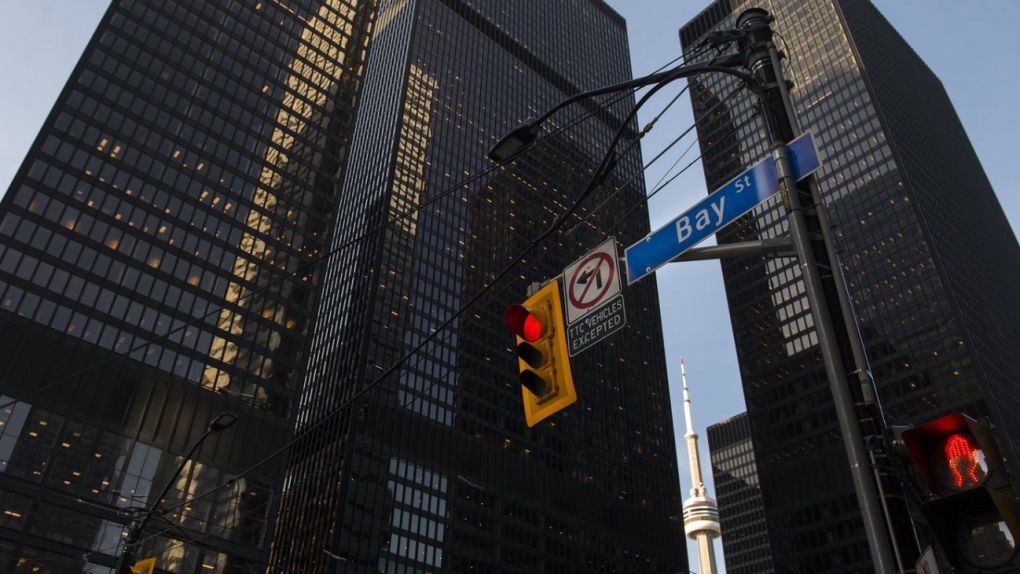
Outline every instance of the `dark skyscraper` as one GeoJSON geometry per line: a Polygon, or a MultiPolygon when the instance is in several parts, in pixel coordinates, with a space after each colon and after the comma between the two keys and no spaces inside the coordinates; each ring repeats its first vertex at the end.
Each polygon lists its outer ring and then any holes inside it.
{"type": "MultiPolygon", "coordinates": [[[[1014,342],[1020,339],[1020,248],[941,83],[868,0],[795,0],[753,1],[719,0],[681,29],[683,49],[690,53],[713,31],[733,28],[736,14],[757,5],[774,14],[787,77],[794,82],[793,103],[802,128],[816,131],[823,163],[817,178],[836,237],[841,260],[882,403],[891,423],[924,421],[952,411],[992,416],[1009,448],[1020,443],[1020,396],[1013,390],[1020,377],[1020,359],[1014,342]]],[[[722,264],[776,571],[792,573],[871,571],[864,534],[799,269],[793,258],[728,260],[722,264]]],[[[728,139],[720,139],[755,112],[752,99],[737,95],[724,114],[698,126],[701,142],[719,141],[704,156],[708,188],[712,190],[767,154],[767,139],[758,118],[728,139]]],[[[779,198],[769,201],[719,235],[726,242],[781,236],[787,223],[779,198]]],[[[722,76],[701,78],[692,88],[696,112],[730,93],[736,82],[722,76]]]]}
{"type": "MultiPolygon", "coordinates": [[[[579,103],[549,121],[550,130],[593,115],[505,168],[491,171],[485,152],[505,131],[572,94],[631,78],[625,22],[600,0],[570,0],[534,10],[529,3],[482,0],[221,0],[114,0],[0,206],[0,509],[0,569],[35,572],[108,571],[122,547],[128,507],[150,508],[163,485],[172,484],[162,506],[175,510],[151,522],[135,555],[156,557],[159,568],[181,573],[258,571],[271,563],[298,572],[570,571],[675,572],[686,570],[675,452],[655,284],[651,279],[627,291],[627,329],[572,361],[579,402],[531,430],[524,423],[512,336],[501,321],[506,306],[524,300],[528,283],[551,278],[611,232],[624,245],[648,232],[646,210],[621,223],[619,209],[592,217],[574,233],[551,240],[417,356],[335,415],[336,410],[451,316],[568,206],[600,159],[634,97],[579,103]],[[210,421],[223,411],[241,418],[231,429],[208,439],[175,481],[170,478],[210,421]],[[427,200],[428,206],[309,270],[304,265],[427,200]],[[181,503],[221,485],[297,436],[295,448],[199,501],[181,503]]],[[[637,177],[614,201],[627,207],[645,196],[637,149],[621,158],[613,176],[577,213],[583,217],[617,185],[637,177]]]]}
{"type": "MultiPolygon", "coordinates": [[[[328,262],[297,424],[300,445],[290,460],[272,561],[296,571],[317,572],[332,564],[341,571],[418,572],[679,572],[687,567],[679,520],[680,496],[655,284],[649,281],[627,291],[627,329],[571,361],[579,402],[532,429],[525,425],[514,340],[501,318],[508,305],[525,300],[528,283],[554,277],[571,261],[601,242],[622,212],[608,209],[570,236],[543,246],[503,283],[437,337],[435,343],[334,416],[330,414],[452,316],[570,204],[602,156],[633,98],[599,111],[599,101],[573,106],[554,118],[550,130],[591,111],[598,114],[505,168],[490,172],[485,153],[506,131],[574,93],[631,78],[625,21],[600,0],[575,0],[544,4],[540,10],[525,2],[441,0],[381,1],[333,242],[335,246],[425,200],[435,203],[328,262]],[[461,187],[457,182],[473,175],[481,178],[461,187]]],[[[644,210],[612,231],[623,245],[649,231],[644,210]]],[[[613,177],[616,186],[639,172],[640,155],[623,157],[613,177]]],[[[644,183],[628,187],[616,201],[623,207],[644,197],[644,183]]],[[[585,205],[586,211],[608,196],[608,185],[585,205]]]]}
{"type": "MultiPolygon", "coordinates": [[[[319,275],[312,271],[268,288],[224,311],[214,310],[321,255],[331,234],[347,142],[373,11],[351,0],[293,1],[115,0],[108,9],[0,206],[0,406],[21,398],[0,413],[0,570],[43,572],[82,571],[84,554],[93,572],[105,572],[120,548],[126,508],[149,506],[212,418],[226,411],[241,417],[234,427],[209,439],[169,490],[166,506],[211,489],[288,441],[292,432],[319,275]],[[202,322],[102,367],[99,363],[209,313],[202,322]],[[93,370],[53,387],[45,386],[88,368],[93,370]]],[[[233,487],[153,521],[138,555],[156,555],[159,567],[187,573],[250,571],[266,558],[283,474],[270,466],[235,482],[233,487]]]]}
{"type": "Polygon", "coordinates": [[[722,530],[722,546],[727,574],[771,574],[775,572],[773,565],[753,443],[746,412],[707,427],[707,433],[712,470],[722,530]]]}

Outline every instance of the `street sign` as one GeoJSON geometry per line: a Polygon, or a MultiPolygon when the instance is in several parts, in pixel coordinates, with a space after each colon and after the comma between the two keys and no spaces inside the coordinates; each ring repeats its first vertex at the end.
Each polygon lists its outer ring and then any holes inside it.
{"type": "Polygon", "coordinates": [[[568,355],[574,356],[623,328],[626,321],[615,238],[610,237],[596,248],[567,267],[563,271],[567,329],[568,355]]]}
{"type": "Polygon", "coordinates": [[[563,274],[566,287],[565,292],[567,322],[572,324],[622,291],[616,248],[615,238],[611,237],[590,252],[565,268],[563,274]]]}
{"type": "Polygon", "coordinates": [[[621,329],[626,325],[626,316],[623,295],[619,294],[608,301],[603,305],[577,322],[567,326],[568,355],[572,357],[590,348],[621,329]]]}
{"type": "MultiPolygon", "coordinates": [[[[748,212],[779,191],[778,176],[772,156],[765,158],[717,190],[666,225],[655,231],[625,250],[628,284],[633,284],[698,244],[748,212]]],[[[798,182],[821,167],[813,133],[807,132],[788,144],[790,159],[795,178],[798,182]]]]}
{"type": "Polygon", "coordinates": [[[938,574],[940,573],[933,549],[930,545],[921,556],[917,562],[914,571],[918,574],[938,574]]]}

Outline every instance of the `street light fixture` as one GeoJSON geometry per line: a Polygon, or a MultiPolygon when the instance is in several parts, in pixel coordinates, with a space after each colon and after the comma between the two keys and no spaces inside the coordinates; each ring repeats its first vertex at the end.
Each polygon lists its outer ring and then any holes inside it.
{"type": "Polygon", "coordinates": [[[239,418],[230,412],[223,412],[211,421],[206,431],[191,447],[172,476],[158,496],[152,506],[141,518],[137,525],[132,528],[119,559],[115,573],[120,574],[125,571],[132,555],[131,547],[137,544],[145,527],[159,508],[163,500],[188,463],[206,439],[213,434],[226,430],[235,424],[239,418]]]}
{"type": "Polygon", "coordinates": [[[537,139],[540,127],[537,121],[529,119],[516,128],[505,134],[489,152],[488,156],[493,162],[501,163],[518,153],[522,149],[534,143],[537,139]]]}

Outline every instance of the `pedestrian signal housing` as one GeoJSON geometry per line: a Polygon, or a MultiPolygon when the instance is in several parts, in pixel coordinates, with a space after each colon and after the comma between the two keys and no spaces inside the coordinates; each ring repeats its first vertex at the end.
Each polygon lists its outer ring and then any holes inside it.
{"type": "Polygon", "coordinates": [[[1020,571],[1020,558],[1017,545],[1020,538],[1020,522],[1010,478],[1004,466],[1004,460],[987,418],[977,421],[961,413],[955,413],[903,432],[903,441],[918,472],[932,494],[932,500],[922,505],[921,509],[929,524],[933,535],[958,573],[963,574],[1002,574],[1020,571]]]}

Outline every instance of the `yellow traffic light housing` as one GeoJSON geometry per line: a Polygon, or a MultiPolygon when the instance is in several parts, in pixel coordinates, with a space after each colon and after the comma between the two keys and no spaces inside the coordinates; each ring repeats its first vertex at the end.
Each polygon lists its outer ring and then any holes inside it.
{"type": "Polygon", "coordinates": [[[125,567],[123,574],[153,574],[155,569],[156,559],[154,556],[137,562],[132,566],[125,567]]]}
{"type": "Polygon", "coordinates": [[[552,281],[520,305],[510,306],[504,319],[517,338],[517,350],[524,407],[528,426],[532,427],[540,421],[576,402],[577,397],[573,382],[568,355],[561,296],[558,281],[552,281]]]}

